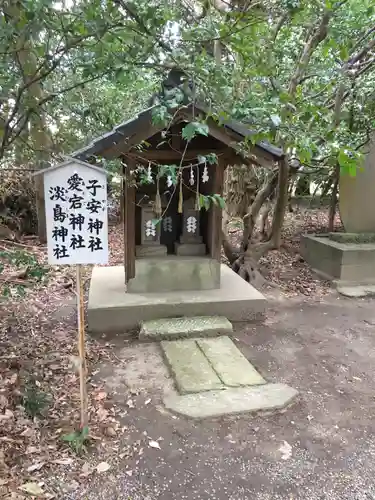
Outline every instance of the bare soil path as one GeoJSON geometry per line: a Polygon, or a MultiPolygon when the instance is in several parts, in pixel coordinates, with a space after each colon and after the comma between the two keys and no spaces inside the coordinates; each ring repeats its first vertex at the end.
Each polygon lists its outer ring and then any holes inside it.
{"type": "MultiPolygon", "coordinates": [[[[269,253],[261,264],[271,280],[280,284],[281,290],[267,292],[271,303],[264,323],[237,325],[233,337],[241,351],[269,382],[286,382],[300,391],[299,400],[282,413],[228,417],[214,420],[192,421],[166,413],[161,403],[162,394],[171,390],[172,382],[162,359],[158,344],[141,344],[121,338],[87,338],[91,443],[89,453],[78,456],[61,440],[61,435],[75,427],[79,419],[78,377],[73,368],[76,354],[76,325],[73,269],[49,269],[47,280],[29,286],[24,297],[13,296],[0,303],[0,499],[24,500],[32,497],[19,487],[31,483],[41,491],[37,499],[98,500],[280,500],[375,500],[375,299],[352,300],[341,297],[314,276],[298,254],[299,236],[302,231],[320,231],[326,224],[326,213],[318,210],[288,216],[283,233],[288,249],[269,253]],[[48,396],[48,407],[36,416],[25,413],[24,396],[27,385],[48,396]]],[[[113,228],[110,235],[111,264],[121,263],[123,256],[120,228],[113,228]]],[[[28,241],[19,248],[32,252],[40,262],[45,262],[45,248],[28,241]]],[[[4,274],[22,281],[18,270],[9,265],[4,274]]],[[[33,395],[28,402],[38,403],[33,395]]]]}
{"type": "Polygon", "coordinates": [[[265,378],[274,382],[284,382],[300,390],[299,400],[281,413],[230,417],[213,420],[193,421],[167,414],[161,406],[161,394],[169,390],[171,381],[162,361],[157,345],[132,342],[125,348],[117,338],[119,364],[115,365],[103,363],[97,376],[105,380],[117,404],[128,409],[122,420],[129,430],[118,452],[130,442],[138,442],[142,452],[120,461],[105,477],[93,476],[88,485],[65,498],[77,499],[172,500],[176,499],[209,500],[348,499],[375,499],[375,385],[374,374],[375,348],[375,300],[346,300],[332,293],[319,302],[292,300],[274,303],[264,323],[256,325],[237,325],[234,337],[239,347],[265,378]],[[134,395],[130,407],[120,389],[127,383],[134,395]],[[161,446],[154,448],[154,440],[161,446]]]}

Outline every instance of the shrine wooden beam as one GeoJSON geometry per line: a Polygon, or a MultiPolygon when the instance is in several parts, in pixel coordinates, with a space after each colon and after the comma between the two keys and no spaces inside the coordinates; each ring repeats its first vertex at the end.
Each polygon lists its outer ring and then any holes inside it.
{"type": "Polygon", "coordinates": [[[181,134],[172,133],[171,144],[172,148],[177,151],[183,151],[184,146],[182,144],[182,139],[181,134]]]}
{"type": "MultiPolygon", "coordinates": [[[[148,150],[150,151],[129,152],[125,155],[127,158],[135,160],[158,161],[180,161],[182,156],[182,151],[166,150],[148,150]]],[[[221,155],[228,154],[227,148],[221,150],[205,149],[187,151],[184,158],[184,162],[196,161],[198,156],[205,156],[214,153],[220,158],[221,155]]]]}
{"type": "Polygon", "coordinates": [[[140,130],[134,131],[134,133],[128,137],[124,137],[124,140],[118,142],[107,148],[101,152],[101,156],[102,156],[108,159],[112,159],[117,158],[126,154],[132,147],[137,145],[154,135],[162,130],[162,127],[153,125],[154,124],[150,123],[145,127],[140,130]]]}
{"type": "MultiPolygon", "coordinates": [[[[220,206],[212,205],[209,211],[209,219],[208,223],[209,231],[209,245],[210,256],[220,262],[221,261],[222,225],[222,210],[220,206]]],[[[226,158],[220,158],[217,167],[213,171],[212,194],[218,194],[222,197],[224,182],[224,173],[226,166],[226,158]]]]}
{"type": "Polygon", "coordinates": [[[125,269],[126,257],[126,247],[125,243],[126,223],[125,225],[126,217],[126,203],[125,201],[126,185],[125,181],[126,177],[126,166],[124,162],[125,161],[122,161],[121,170],[121,185],[120,183],[121,188],[120,195],[120,213],[121,221],[123,228],[124,262],[124,267],[125,269]]]}
{"type": "Polygon", "coordinates": [[[135,217],[136,195],[136,191],[135,187],[129,184],[129,171],[135,168],[135,164],[134,160],[127,159],[127,166],[125,179],[124,200],[124,256],[125,278],[126,284],[131,279],[135,277],[135,217]]]}

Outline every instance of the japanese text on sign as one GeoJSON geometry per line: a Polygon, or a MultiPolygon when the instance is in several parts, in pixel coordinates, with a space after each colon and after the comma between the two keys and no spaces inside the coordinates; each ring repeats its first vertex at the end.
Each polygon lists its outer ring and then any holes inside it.
{"type": "Polygon", "coordinates": [[[46,172],[44,177],[47,227],[48,259],[50,264],[104,264],[108,262],[108,231],[106,174],[81,163],[72,162],[46,172]]]}

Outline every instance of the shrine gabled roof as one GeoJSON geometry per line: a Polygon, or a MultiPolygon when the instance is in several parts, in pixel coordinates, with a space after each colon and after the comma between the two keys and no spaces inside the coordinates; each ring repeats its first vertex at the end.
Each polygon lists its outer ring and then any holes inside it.
{"type": "MultiPolygon", "coordinates": [[[[255,135],[256,132],[250,129],[249,129],[247,125],[240,122],[234,121],[229,121],[224,124],[224,126],[243,136],[244,139],[253,135],[255,135]]],[[[283,155],[282,149],[275,146],[271,144],[266,141],[260,141],[256,143],[258,147],[269,153],[278,159],[280,159],[283,155]]]]}
{"type": "MultiPolygon", "coordinates": [[[[70,156],[84,161],[96,156],[100,156],[103,152],[123,142],[126,150],[126,143],[129,143],[129,149],[136,144],[131,143],[131,138],[137,133],[147,130],[152,122],[152,112],[158,106],[152,106],[140,112],[133,118],[123,122],[114,127],[112,131],[106,133],[95,139],[87,146],[72,153],[70,156]]],[[[236,137],[235,142],[240,142],[253,135],[257,132],[248,128],[246,124],[235,121],[229,120],[224,122],[220,126],[227,132],[229,136],[235,134],[236,137]]],[[[264,141],[256,142],[256,147],[269,154],[277,160],[283,156],[283,151],[279,148],[264,141]]],[[[207,115],[207,110],[204,105],[195,103],[194,109],[207,115]]],[[[145,140],[154,135],[155,132],[149,136],[144,138],[140,141],[145,140]]]]}

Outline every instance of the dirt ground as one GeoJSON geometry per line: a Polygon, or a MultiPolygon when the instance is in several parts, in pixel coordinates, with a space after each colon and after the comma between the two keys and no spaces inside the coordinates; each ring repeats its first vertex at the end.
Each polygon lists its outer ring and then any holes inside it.
{"type": "Polygon", "coordinates": [[[170,390],[171,381],[165,368],[157,345],[129,342],[125,348],[121,339],[116,339],[118,363],[103,363],[95,376],[105,381],[117,404],[128,410],[121,421],[128,427],[118,455],[132,443],[139,443],[139,453],[121,460],[104,476],[93,476],[89,484],[64,497],[68,499],[143,500],[234,500],[349,499],[364,500],[375,499],[375,399],[374,361],[375,357],[375,300],[346,300],[333,292],[319,301],[290,299],[271,301],[266,321],[260,324],[236,325],[234,338],[242,351],[269,382],[286,382],[300,391],[299,399],[283,412],[271,414],[246,415],[201,421],[194,421],[166,413],[161,404],[161,394],[170,390]],[[125,401],[123,392],[124,384],[129,386],[133,394],[131,402],[125,401]],[[153,447],[155,441],[160,445],[160,449],[153,447]]]}
{"type": "MultiPolygon", "coordinates": [[[[27,280],[26,296],[13,295],[0,304],[0,499],[25,500],[29,498],[75,500],[325,500],[375,500],[375,381],[373,368],[375,355],[375,299],[353,300],[343,298],[315,276],[298,253],[301,232],[319,232],[327,226],[326,210],[309,210],[287,215],[283,235],[285,246],[279,251],[269,252],[261,262],[262,270],[270,280],[278,284],[279,290],[268,291],[269,305],[265,322],[235,325],[234,339],[242,351],[268,381],[286,383],[299,390],[299,399],[281,413],[247,415],[200,421],[190,420],[165,412],[161,397],[173,389],[173,385],[157,344],[143,344],[122,338],[87,338],[88,386],[91,442],[88,454],[78,455],[60,438],[79,426],[79,384],[75,366],[77,351],[77,324],[75,302],[75,274],[72,268],[49,268],[47,279],[36,283],[22,269],[6,268],[6,277],[27,280]],[[25,412],[24,392],[27,384],[48,396],[48,407],[35,417],[25,412]],[[31,485],[42,493],[32,497],[24,491],[31,485]]],[[[123,262],[123,249],[120,228],[112,228],[110,233],[111,265],[123,262]]],[[[29,239],[15,247],[25,249],[41,263],[46,262],[46,249],[29,239]]],[[[11,242],[3,242],[3,251],[13,247],[11,242]]],[[[86,269],[86,290],[89,284],[90,269],[86,269]]],[[[34,395],[28,402],[37,403],[34,395]]]]}

